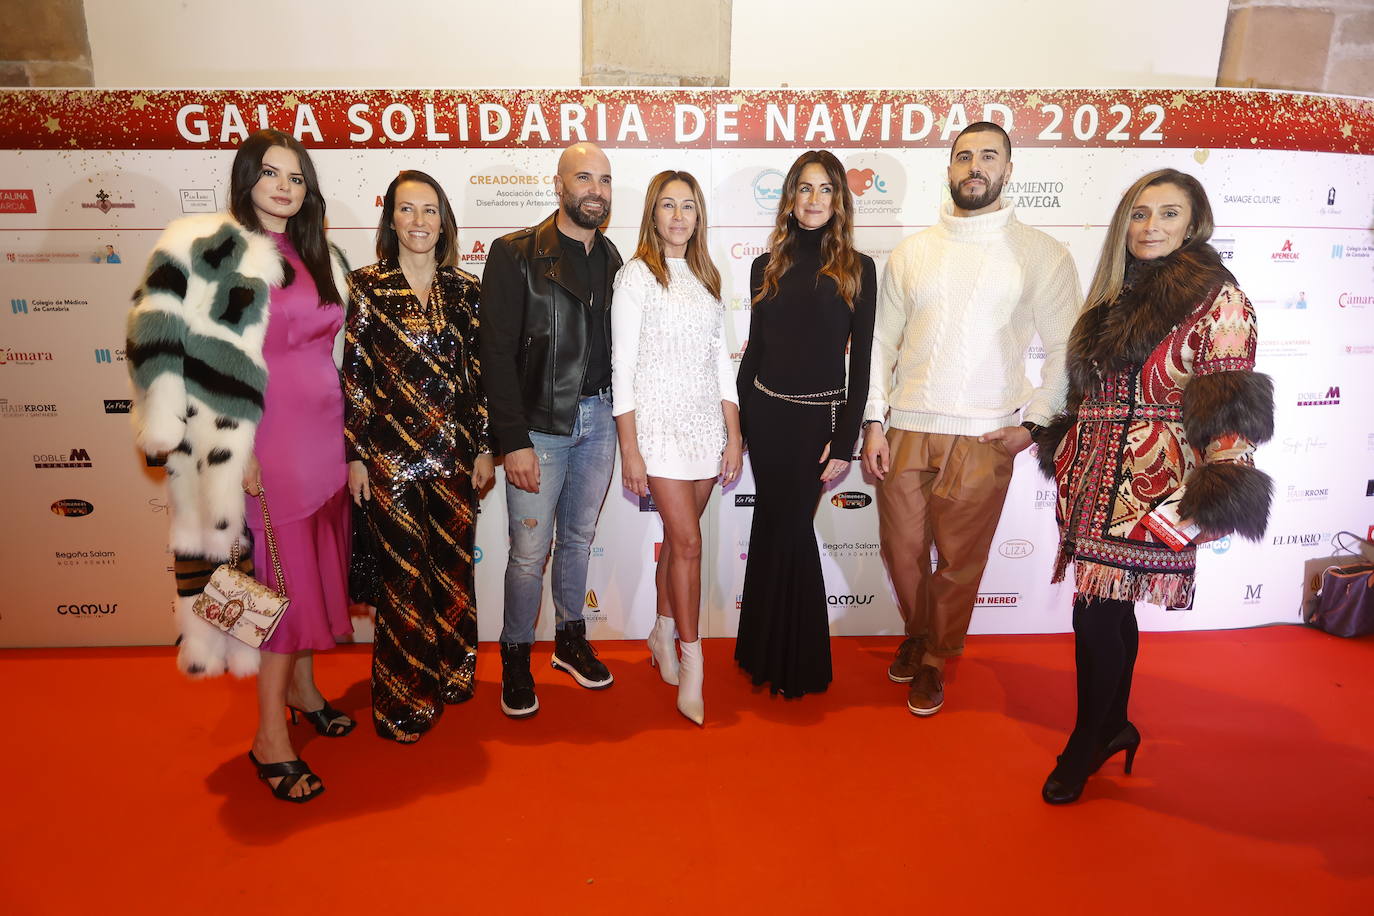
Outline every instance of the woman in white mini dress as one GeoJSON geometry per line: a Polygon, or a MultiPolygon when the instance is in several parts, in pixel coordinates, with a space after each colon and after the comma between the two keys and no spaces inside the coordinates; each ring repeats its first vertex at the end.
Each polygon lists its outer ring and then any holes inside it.
{"type": "Polygon", "coordinates": [[[616,277],[612,313],[613,406],[620,445],[624,486],[641,497],[651,495],[663,522],[664,538],[655,576],[658,597],[656,622],[648,642],[652,659],[666,682],[678,686],[677,709],[698,725],[704,722],[702,651],[699,630],[702,539],[699,521],[717,478],[724,485],[737,480],[743,459],[735,379],[724,335],[724,309],[720,299],[720,276],[707,251],[705,206],[699,184],[690,173],[669,170],[654,176],[647,191],[637,250],[616,277]],[[682,658],[674,644],[675,626],[682,658]]]}

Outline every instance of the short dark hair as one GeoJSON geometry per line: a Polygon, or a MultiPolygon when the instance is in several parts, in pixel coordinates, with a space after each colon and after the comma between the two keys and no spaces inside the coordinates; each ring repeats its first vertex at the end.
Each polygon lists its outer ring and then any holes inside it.
{"type": "Polygon", "coordinates": [[[415,182],[427,185],[435,191],[439,206],[440,224],[440,234],[435,250],[437,264],[441,267],[457,266],[458,260],[456,219],[447,196],[437,180],[425,172],[417,170],[401,170],[389,185],[385,193],[376,239],[376,254],[379,259],[396,259],[399,255],[399,242],[397,234],[392,224],[397,190],[400,184],[407,182],[415,182]]]}
{"type": "Polygon", "coordinates": [[[1010,137],[1004,128],[992,121],[979,121],[968,125],[956,136],[951,148],[950,158],[954,157],[953,152],[959,141],[964,135],[972,133],[987,132],[998,134],[1002,139],[1008,161],[1012,154],[1012,145],[1010,137]]]}

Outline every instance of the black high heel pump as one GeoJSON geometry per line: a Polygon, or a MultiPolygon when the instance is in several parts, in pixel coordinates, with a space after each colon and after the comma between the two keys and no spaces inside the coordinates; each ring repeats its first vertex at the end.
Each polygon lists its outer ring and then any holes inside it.
{"type": "Polygon", "coordinates": [[[1141,742],[1140,734],[1134,725],[1128,722],[1120,732],[1100,748],[1085,772],[1074,772],[1071,766],[1066,766],[1063,754],[1057,760],[1057,764],[1042,787],[1042,798],[1047,804],[1060,805],[1072,803],[1080,797],[1085,786],[1087,778],[1095,773],[1115,754],[1126,751],[1124,770],[1127,775],[1131,774],[1135,755],[1141,742]]]}

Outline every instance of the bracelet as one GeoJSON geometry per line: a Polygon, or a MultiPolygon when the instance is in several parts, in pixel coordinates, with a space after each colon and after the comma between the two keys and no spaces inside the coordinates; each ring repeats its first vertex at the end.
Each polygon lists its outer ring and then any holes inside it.
{"type": "Polygon", "coordinates": [[[1020,424],[1033,438],[1041,432],[1044,428],[1044,427],[1031,421],[1025,421],[1020,424]]]}

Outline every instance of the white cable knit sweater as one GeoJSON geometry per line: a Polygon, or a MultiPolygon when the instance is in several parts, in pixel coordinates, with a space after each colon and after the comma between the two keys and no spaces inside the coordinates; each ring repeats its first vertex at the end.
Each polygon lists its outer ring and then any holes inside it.
{"type": "Polygon", "coordinates": [[[902,241],[890,256],[879,288],[869,396],[864,416],[906,430],[973,436],[1018,423],[1018,412],[1024,407],[1024,418],[1044,425],[1063,408],[1066,388],[1065,346],[1083,302],[1076,270],[1067,249],[1047,234],[1018,222],[1011,202],[1004,200],[999,211],[972,217],[955,217],[947,201],[937,224],[902,241]],[[1039,389],[1025,375],[1025,350],[1036,332],[1047,352],[1039,389]]]}

